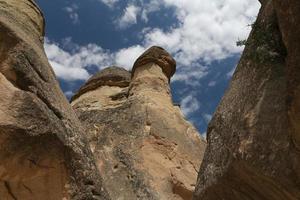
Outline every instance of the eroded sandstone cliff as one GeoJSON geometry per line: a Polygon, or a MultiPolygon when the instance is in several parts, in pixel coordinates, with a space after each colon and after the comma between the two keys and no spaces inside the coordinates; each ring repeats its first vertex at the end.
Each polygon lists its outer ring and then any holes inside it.
{"type": "Polygon", "coordinates": [[[44,21],[41,11],[32,0],[0,0],[0,131],[0,199],[26,200],[57,199],[109,199],[102,186],[101,179],[79,121],[60,89],[43,49],[44,21]]]}
{"type": "Polygon", "coordinates": [[[175,72],[175,61],[166,51],[159,47],[152,47],[142,55],[135,63],[131,74],[122,68],[112,67],[106,69],[93,76],[78,92],[72,100],[72,105],[80,119],[86,128],[86,133],[92,150],[97,161],[97,165],[103,176],[104,184],[113,199],[173,199],[186,200],[191,199],[194,190],[198,169],[200,165],[206,144],[194,127],[184,119],[179,108],[173,105],[168,81],[175,72]]]}
{"type": "Polygon", "coordinates": [[[300,47],[299,43],[300,31],[300,1],[296,0],[281,1],[277,0],[264,0],[256,22],[253,26],[252,32],[248,40],[243,54],[229,87],[209,125],[207,138],[208,145],[202,165],[200,170],[194,199],[209,200],[225,199],[230,200],[244,199],[293,200],[300,199],[300,153],[299,149],[300,121],[299,102],[300,82],[300,47]]]}

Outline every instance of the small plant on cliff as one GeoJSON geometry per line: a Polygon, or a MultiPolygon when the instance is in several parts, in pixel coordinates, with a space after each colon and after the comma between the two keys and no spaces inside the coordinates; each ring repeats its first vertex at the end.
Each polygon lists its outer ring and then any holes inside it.
{"type": "Polygon", "coordinates": [[[247,44],[247,40],[238,40],[236,43],[237,46],[245,46],[247,44]]]}
{"type": "Polygon", "coordinates": [[[250,26],[253,28],[252,34],[252,38],[251,36],[249,41],[241,41],[236,44],[242,45],[246,45],[253,50],[247,55],[250,59],[254,59],[256,62],[261,63],[276,62],[283,59],[284,56],[285,58],[286,52],[285,47],[284,47],[278,26],[276,16],[274,16],[273,19],[265,23],[260,23],[256,22],[250,26]]]}

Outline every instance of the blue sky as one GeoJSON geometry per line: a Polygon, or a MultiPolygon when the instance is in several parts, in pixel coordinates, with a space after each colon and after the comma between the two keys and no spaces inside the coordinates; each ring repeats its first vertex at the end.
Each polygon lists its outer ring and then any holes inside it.
{"type": "Polygon", "coordinates": [[[260,6],[257,0],[71,0],[36,0],[43,11],[46,19],[46,34],[45,49],[50,62],[57,76],[63,90],[68,98],[94,73],[110,65],[117,65],[129,69],[137,57],[150,46],[155,45],[161,46],[170,52],[177,61],[177,71],[171,82],[174,102],[179,103],[185,115],[197,128],[202,134],[206,133],[207,124],[221,99],[226,89],[243,49],[236,46],[236,41],[246,39],[250,31],[250,24],[254,22],[260,6]]]}

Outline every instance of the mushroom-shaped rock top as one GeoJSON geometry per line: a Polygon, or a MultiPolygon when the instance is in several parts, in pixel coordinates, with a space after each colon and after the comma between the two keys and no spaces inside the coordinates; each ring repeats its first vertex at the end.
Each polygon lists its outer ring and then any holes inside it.
{"type": "Polygon", "coordinates": [[[71,99],[71,103],[73,101],[83,94],[89,91],[94,90],[101,86],[112,86],[125,87],[129,86],[131,78],[130,73],[131,72],[129,72],[123,68],[113,66],[104,69],[100,71],[91,77],[78,91],[71,99]]]}
{"type": "Polygon", "coordinates": [[[137,68],[144,65],[152,62],[160,66],[162,69],[164,73],[169,79],[175,74],[176,70],[176,62],[173,58],[166,50],[161,47],[155,46],[153,46],[147,50],[136,60],[132,69],[132,76],[133,76],[136,69],[137,68]]]}

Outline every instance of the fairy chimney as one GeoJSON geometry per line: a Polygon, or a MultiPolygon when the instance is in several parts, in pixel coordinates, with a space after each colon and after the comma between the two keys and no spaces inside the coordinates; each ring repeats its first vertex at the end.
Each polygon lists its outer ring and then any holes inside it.
{"type": "Polygon", "coordinates": [[[152,47],[139,57],[135,63],[131,72],[131,81],[129,73],[122,69],[113,67],[105,69],[93,77],[81,88],[72,102],[73,107],[85,127],[91,148],[97,161],[98,170],[102,172],[105,185],[112,199],[170,199],[187,200],[192,198],[192,194],[196,182],[197,170],[202,160],[198,157],[203,155],[206,143],[193,126],[185,120],[178,106],[173,106],[169,82],[176,69],[175,61],[165,50],[159,47],[152,47]],[[122,71],[122,79],[113,79],[109,82],[103,82],[104,74],[109,77],[114,77],[122,71]],[[95,83],[92,90],[85,93],[80,92],[85,88],[89,88],[91,82],[95,83]],[[126,80],[126,84],[117,84],[121,80],[126,80]]]}

